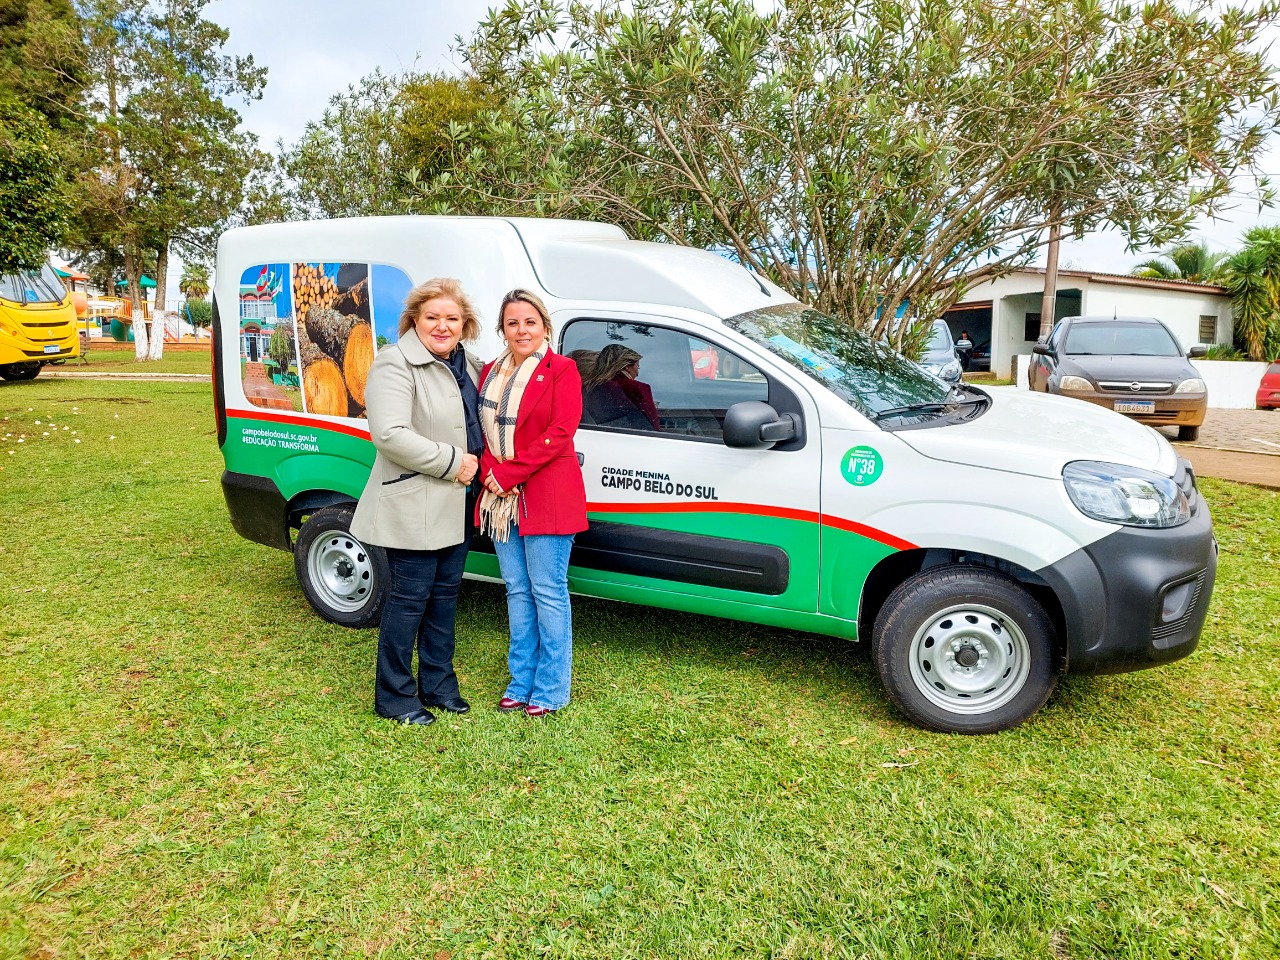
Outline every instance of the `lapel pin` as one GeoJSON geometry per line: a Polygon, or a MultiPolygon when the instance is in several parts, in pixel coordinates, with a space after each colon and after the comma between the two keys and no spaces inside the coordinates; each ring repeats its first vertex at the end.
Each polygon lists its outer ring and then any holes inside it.
{"type": "Polygon", "coordinates": [[[543,375],[539,375],[535,378],[538,382],[542,382],[544,380],[544,376],[543,375]]]}

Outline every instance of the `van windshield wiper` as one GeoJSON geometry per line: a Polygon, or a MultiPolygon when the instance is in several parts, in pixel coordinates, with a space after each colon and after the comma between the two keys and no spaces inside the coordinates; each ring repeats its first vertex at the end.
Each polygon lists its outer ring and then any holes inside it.
{"type": "Polygon", "coordinates": [[[956,406],[972,406],[986,403],[987,399],[984,395],[966,400],[961,398],[945,401],[922,402],[884,409],[871,414],[870,419],[874,422],[878,422],[883,419],[917,413],[940,412],[956,406]]]}

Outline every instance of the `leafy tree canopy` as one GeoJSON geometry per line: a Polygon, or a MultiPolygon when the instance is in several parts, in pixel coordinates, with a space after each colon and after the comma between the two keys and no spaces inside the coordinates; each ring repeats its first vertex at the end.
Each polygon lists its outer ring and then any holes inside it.
{"type": "Polygon", "coordinates": [[[477,80],[411,72],[391,76],[377,70],[332,98],[321,120],[308,123],[300,140],[283,153],[280,164],[281,188],[289,217],[333,217],[405,213],[417,196],[414,186],[420,179],[432,180],[440,175],[452,160],[450,135],[494,105],[477,80]]]}
{"type": "Polygon", "coordinates": [[[48,249],[55,244],[65,229],[70,207],[65,191],[64,177],[53,131],[43,116],[17,101],[0,97],[0,154],[5,158],[0,167],[0,269],[37,268],[46,258],[48,249]]]}
{"type": "MultiPolygon", "coordinates": [[[[122,266],[135,307],[142,301],[138,281],[147,256],[155,255],[156,308],[163,307],[168,255],[172,243],[195,260],[207,255],[219,230],[238,212],[255,172],[266,164],[253,136],[240,128],[240,116],[228,102],[232,98],[257,99],[265,82],[265,69],[255,66],[252,57],[229,57],[222,52],[229,33],[201,16],[209,0],[81,0],[92,80],[88,105],[93,122],[83,144],[75,243],[81,250],[122,266]]],[[[142,330],[134,330],[140,357],[146,345],[142,330]]]]}
{"type": "Polygon", "coordinates": [[[55,128],[76,126],[82,119],[81,94],[86,81],[86,61],[80,33],[80,21],[70,0],[0,0],[0,89],[45,116],[55,128]]]}
{"type": "Polygon", "coordinates": [[[1273,2],[1234,7],[1196,0],[1128,5],[1089,0],[785,0],[766,11],[745,0],[606,0],[603,6],[570,0],[511,0],[485,20],[461,52],[479,81],[506,108],[451,129],[447,169],[420,184],[422,208],[442,212],[493,212],[590,217],[618,223],[635,235],[721,249],[783,284],[797,296],[880,333],[892,332],[900,304],[925,317],[963,295],[964,279],[997,275],[1033,257],[1051,221],[1077,233],[1111,223],[1136,247],[1161,246],[1182,237],[1196,216],[1214,211],[1230,192],[1233,175],[1253,168],[1280,115],[1273,74],[1261,51],[1261,32],[1279,16],[1273,2]]]}

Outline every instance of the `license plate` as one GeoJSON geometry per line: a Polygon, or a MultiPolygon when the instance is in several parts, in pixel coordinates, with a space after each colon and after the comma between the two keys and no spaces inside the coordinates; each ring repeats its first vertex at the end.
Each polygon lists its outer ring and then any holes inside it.
{"type": "Polygon", "coordinates": [[[52,344],[43,346],[43,351],[47,354],[58,353],[60,349],[58,345],[52,344]]]}
{"type": "Polygon", "coordinates": [[[1116,401],[1113,407],[1114,411],[1123,414],[1150,414],[1155,412],[1155,405],[1154,401],[1116,401]]]}

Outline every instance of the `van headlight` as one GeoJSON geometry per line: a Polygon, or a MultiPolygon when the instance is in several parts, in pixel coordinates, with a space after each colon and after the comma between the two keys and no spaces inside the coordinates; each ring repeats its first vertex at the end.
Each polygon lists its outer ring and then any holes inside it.
{"type": "Polygon", "coordinates": [[[1161,528],[1178,526],[1190,520],[1190,506],[1185,495],[1171,478],[1144,469],[1103,462],[1075,461],[1064,466],[1063,477],[1068,495],[1076,507],[1087,516],[1099,520],[1132,526],[1161,528]]]}
{"type": "Polygon", "coordinates": [[[1179,383],[1173,392],[1176,394],[1197,393],[1206,393],[1206,386],[1204,380],[1199,378],[1188,378],[1179,383]]]}

